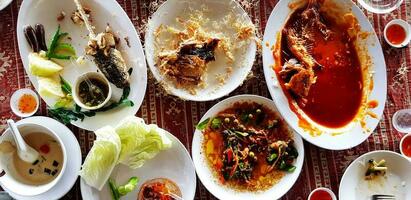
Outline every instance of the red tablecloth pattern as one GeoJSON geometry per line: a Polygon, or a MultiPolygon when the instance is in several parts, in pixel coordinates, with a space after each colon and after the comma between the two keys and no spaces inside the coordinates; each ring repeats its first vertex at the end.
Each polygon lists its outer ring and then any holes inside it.
{"type": "MultiPolygon", "coordinates": [[[[378,15],[363,10],[374,27],[379,39],[382,44],[387,66],[388,82],[388,95],[384,114],[379,125],[372,135],[362,144],[352,149],[341,151],[331,151],[319,148],[305,142],[305,149],[306,155],[301,175],[295,185],[282,199],[287,200],[305,200],[312,189],[322,186],[331,188],[337,195],[339,183],[344,171],[353,159],[366,152],[382,149],[398,151],[399,142],[402,135],[393,129],[391,119],[394,112],[399,109],[411,107],[411,94],[410,87],[411,73],[400,76],[397,71],[400,67],[411,68],[411,50],[410,45],[401,49],[392,49],[383,39],[383,28],[391,19],[400,18],[406,20],[411,24],[411,0],[404,0],[400,8],[390,14],[378,15]]],[[[148,122],[157,124],[177,136],[187,149],[191,151],[191,143],[195,125],[208,108],[214,105],[217,101],[199,103],[181,100],[175,97],[165,94],[159,85],[155,81],[150,74],[145,99],[137,115],[143,118],[148,122]]],[[[14,0],[11,5],[0,12],[0,132],[5,128],[6,118],[20,119],[12,113],[9,105],[10,95],[19,88],[33,88],[24,70],[19,54],[16,33],[17,20],[19,8],[22,0],[14,0]]],[[[148,18],[164,0],[118,0],[130,18],[140,34],[140,38],[144,38],[144,27],[148,18]]],[[[273,0],[241,0],[240,2],[259,28],[259,34],[262,35],[269,16],[277,1],[273,0]]],[[[269,97],[262,69],[262,57],[258,54],[253,69],[253,76],[246,81],[243,85],[229,95],[231,96],[241,94],[256,94],[269,97]]],[[[79,141],[84,158],[91,147],[95,137],[93,133],[70,126],[79,141]]],[[[215,199],[198,180],[195,200],[201,200],[215,199]]],[[[76,184],[72,189],[63,199],[70,199],[75,200],[82,199],[78,180],[76,184]]],[[[47,115],[46,106],[43,101],[40,109],[36,115],[47,115]]]]}

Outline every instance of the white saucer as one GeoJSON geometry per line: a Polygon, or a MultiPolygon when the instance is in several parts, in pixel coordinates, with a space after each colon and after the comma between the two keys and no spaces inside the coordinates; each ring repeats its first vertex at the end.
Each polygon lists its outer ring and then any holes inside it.
{"type": "Polygon", "coordinates": [[[30,123],[47,124],[47,127],[54,131],[58,135],[60,136],[63,142],[67,143],[67,152],[69,152],[67,159],[67,167],[61,179],[58,184],[47,192],[39,195],[29,197],[27,196],[21,196],[13,193],[5,189],[0,181],[0,186],[11,196],[16,199],[23,200],[46,200],[58,199],[65,195],[72,188],[78,177],[78,173],[80,169],[82,160],[81,151],[79,144],[76,138],[72,132],[65,126],[59,122],[53,119],[47,117],[37,116],[23,119],[16,123],[18,125],[22,123],[30,123]]]}

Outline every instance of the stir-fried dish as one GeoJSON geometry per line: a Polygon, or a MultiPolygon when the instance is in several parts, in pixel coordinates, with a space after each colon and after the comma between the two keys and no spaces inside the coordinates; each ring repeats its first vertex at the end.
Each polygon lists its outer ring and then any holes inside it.
{"type": "Polygon", "coordinates": [[[199,124],[197,128],[202,129],[203,127],[204,139],[203,148],[208,162],[222,184],[227,185],[235,189],[252,191],[265,190],[269,188],[275,184],[284,176],[285,172],[293,172],[296,168],[293,164],[298,155],[297,151],[293,144],[293,140],[285,123],[279,116],[269,109],[259,104],[255,103],[242,102],[235,104],[231,107],[218,113],[214,118],[205,121],[199,124]]]}
{"type": "Polygon", "coordinates": [[[310,0],[306,6],[298,9],[290,16],[282,31],[281,40],[281,66],[275,69],[279,78],[282,88],[288,91],[287,95],[290,101],[295,100],[299,107],[309,117],[317,123],[327,127],[335,128],[344,126],[353,120],[358,112],[361,105],[363,92],[363,79],[361,66],[355,44],[356,36],[350,35],[348,26],[327,14],[327,8],[322,8],[321,1],[310,0]]]}

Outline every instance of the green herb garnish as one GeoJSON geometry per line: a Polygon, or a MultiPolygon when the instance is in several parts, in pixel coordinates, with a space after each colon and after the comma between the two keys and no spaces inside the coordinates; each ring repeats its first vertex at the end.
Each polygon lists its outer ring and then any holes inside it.
{"type": "Polygon", "coordinates": [[[219,129],[221,125],[222,122],[220,118],[213,118],[211,122],[211,128],[215,129],[219,129]]]}
{"type": "Polygon", "coordinates": [[[62,91],[66,94],[72,94],[72,89],[69,83],[60,75],[59,78],[60,76],[60,80],[62,91]]]}
{"type": "Polygon", "coordinates": [[[125,185],[123,185],[117,186],[115,182],[111,178],[108,180],[109,186],[112,196],[113,200],[118,200],[123,196],[135,189],[136,186],[139,180],[137,177],[131,177],[125,185]]]}
{"type": "Polygon", "coordinates": [[[200,130],[200,131],[204,130],[207,126],[208,122],[209,124],[210,118],[208,118],[198,124],[196,125],[196,129],[200,130]]]}
{"type": "Polygon", "coordinates": [[[75,56],[75,50],[71,44],[65,43],[60,43],[61,39],[68,35],[66,32],[60,33],[60,25],[59,25],[52,39],[49,47],[47,52],[46,53],[46,57],[50,59],[50,58],[61,59],[67,60],[74,56],[75,56]]]}
{"type": "MultiPolygon", "coordinates": [[[[92,111],[81,111],[81,107],[74,103],[74,110],[67,107],[69,106],[61,106],[66,104],[63,98],[56,102],[53,108],[48,108],[50,116],[64,124],[68,124],[72,121],[76,121],[79,120],[83,121],[85,117],[91,117],[96,115],[96,112],[102,112],[110,110],[120,106],[128,106],[132,107],[134,104],[128,97],[130,93],[130,87],[124,87],[121,99],[117,102],[112,103],[108,106],[92,111]]],[[[71,96],[71,88],[70,84],[61,77],[62,90],[67,94],[65,95],[69,97],[71,96]],[[65,91],[70,91],[70,93],[66,93],[65,91]]]]}
{"type": "Polygon", "coordinates": [[[113,109],[114,108],[121,106],[127,106],[131,107],[134,106],[134,103],[130,100],[128,98],[130,91],[130,87],[128,86],[123,89],[123,93],[122,96],[118,102],[111,103],[110,105],[99,109],[95,110],[95,112],[102,112],[113,109]]]}

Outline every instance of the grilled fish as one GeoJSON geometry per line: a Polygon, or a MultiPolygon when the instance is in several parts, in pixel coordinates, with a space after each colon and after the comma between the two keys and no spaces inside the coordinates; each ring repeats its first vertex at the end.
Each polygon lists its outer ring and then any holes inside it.
{"type": "Polygon", "coordinates": [[[128,67],[127,67],[123,58],[118,50],[114,48],[111,48],[108,50],[110,54],[106,55],[103,50],[98,50],[96,54],[94,56],[94,61],[100,70],[109,81],[119,88],[123,88],[129,86],[129,78],[128,67]]]}
{"type": "Polygon", "coordinates": [[[111,31],[111,27],[107,26],[105,31],[96,35],[90,23],[89,18],[86,14],[83,7],[78,0],[74,0],[77,7],[77,9],[89,32],[89,39],[90,39],[86,48],[86,54],[90,55],[94,57],[94,61],[97,66],[107,79],[117,87],[122,88],[129,86],[129,78],[130,76],[128,72],[129,68],[127,67],[123,58],[120,52],[116,48],[116,40],[114,35],[111,31]]]}

